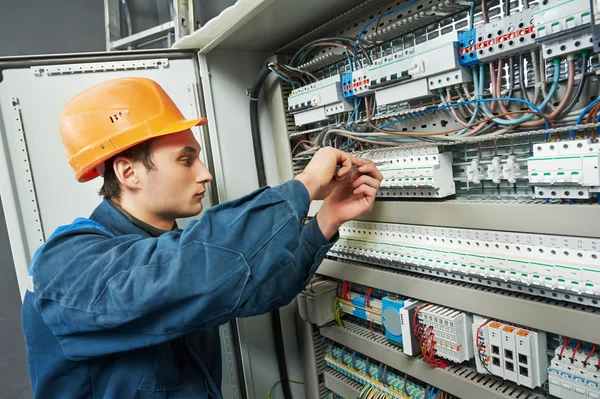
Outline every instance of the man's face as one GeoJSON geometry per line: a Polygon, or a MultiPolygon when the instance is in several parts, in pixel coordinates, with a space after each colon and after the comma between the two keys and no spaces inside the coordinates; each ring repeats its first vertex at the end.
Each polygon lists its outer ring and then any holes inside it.
{"type": "Polygon", "coordinates": [[[190,217],[199,214],[202,209],[201,201],[204,197],[206,189],[205,184],[212,181],[212,176],[206,167],[199,158],[200,147],[191,130],[187,130],[154,139],[152,145],[152,161],[156,167],[148,172],[140,162],[136,167],[140,181],[140,190],[138,199],[144,202],[144,208],[161,218],[172,219],[190,217]]]}

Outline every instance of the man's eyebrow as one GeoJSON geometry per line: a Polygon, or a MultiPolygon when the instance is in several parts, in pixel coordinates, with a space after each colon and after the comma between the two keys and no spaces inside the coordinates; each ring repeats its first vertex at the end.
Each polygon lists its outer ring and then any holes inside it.
{"type": "Polygon", "coordinates": [[[198,153],[199,152],[198,149],[195,148],[190,146],[187,146],[185,147],[177,153],[178,156],[185,155],[193,155],[198,153]]]}

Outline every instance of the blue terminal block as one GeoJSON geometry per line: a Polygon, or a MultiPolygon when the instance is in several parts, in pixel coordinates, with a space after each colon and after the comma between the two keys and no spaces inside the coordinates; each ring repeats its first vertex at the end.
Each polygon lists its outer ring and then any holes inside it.
{"type": "Polygon", "coordinates": [[[343,97],[349,100],[352,100],[356,98],[356,97],[353,86],[353,81],[352,72],[350,72],[342,75],[342,83],[343,97]]]}
{"type": "Polygon", "coordinates": [[[403,341],[402,337],[401,310],[404,306],[404,301],[397,298],[385,297],[382,300],[382,323],[385,329],[386,338],[393,343],[402,345],[403,341]]]}
{"type": "Polygon", "coordinates": [[[364,320],[367,320],[367,314],[365,310],[363,310],[365,307],[365,296],[360,295],[352,299],[352,303],[355,307],[353,314],[355,316],[364,320]]]}
{"type": "Polygon", "coordinates": [[[458,37],[458,53],[459,63],[464,67],[478,66],[481,63],[478,59],[476,30],[475,28],[468,31],[463,32],[459,32],[458,37]]]}

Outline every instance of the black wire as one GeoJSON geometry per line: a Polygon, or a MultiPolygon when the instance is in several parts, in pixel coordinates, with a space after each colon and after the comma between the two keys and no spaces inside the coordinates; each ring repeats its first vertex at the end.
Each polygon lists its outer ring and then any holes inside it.
{"type": "Polygon", "coordinates": [[[582,76],[579,80],[577,88],[575,93],[571,99],[569,103],[561,113],[556,117],[558,118],[569,113],[572,110],[579,100],[582,94],[586,81],[587,66],[588,62],[588,57],[585,52],[582,56],[582,76]]]}
{"type": "MultiPolygon", "coordinates": [[[[260,132],[258,109],[258,101],[261,89],[266,79],[272,71],[265,65],[259,73],[252,87],[250,95],[250,120],[254,154],[259,187],[263,187],[267,185],[266,172],[264,162],[260,132]]],[[[283,394],[285,399],[292,399],[289,377],[287,371],[284,343],[279,308],[270,312],[271,320],[271,324],[280,378],[283,394]]]]}
{"type": "Polygon", "coordinates": [[[510,8],[511,0],[504,0],[504,15],[506,16],[510,16],[510,8]]]}

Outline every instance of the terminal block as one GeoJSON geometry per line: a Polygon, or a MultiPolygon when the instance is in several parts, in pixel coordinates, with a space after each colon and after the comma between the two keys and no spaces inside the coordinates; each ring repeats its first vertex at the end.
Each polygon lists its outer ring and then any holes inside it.
{"type": "Polygon", "coordinates": [[[288,112],[294,115],[295,124],[299,126],[324,120],[327,120],[329,116],[335,115],[354,110],[354,105],[345,98],[342,92],[342,80],[339,74],[311,84],[292,91],[288,100],[288,112]]]}
{"type": "Polygon", "coordinates": [[[528,159],[529,183],[535,186],[535,197],[540,198],[583,199],[588,199],[600,191],[600,143],[593,143],[589,140],[575,140],[566,142],[539,143],[533,145],[533,156],[528,159]]]}

